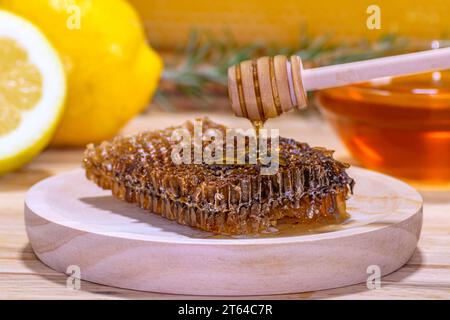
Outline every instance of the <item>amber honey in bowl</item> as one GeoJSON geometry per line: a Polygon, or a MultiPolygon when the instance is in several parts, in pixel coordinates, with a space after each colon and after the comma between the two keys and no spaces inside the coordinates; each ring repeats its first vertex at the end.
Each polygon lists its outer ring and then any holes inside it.
{"type": "Polygon", "coordinates": [[[367,83],[339,88],[330,89],[319,92],[318,97],[320,109],[331,124],[354,157],[363,166],[390,174],[405,179],[428,184],[450,184],[450,71],[444,71],[404,77],[380,79],[367,83]]]}

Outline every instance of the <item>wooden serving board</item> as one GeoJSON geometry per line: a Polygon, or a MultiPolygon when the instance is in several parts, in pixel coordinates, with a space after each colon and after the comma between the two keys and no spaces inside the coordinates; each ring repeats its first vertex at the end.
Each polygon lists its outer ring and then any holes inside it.
{"type": "Polygon", "coordinates": [[[349,173],[356,181],[354,193],[347,203],[351,218],[339,226],[310,230],[287,236],[260,236],[225,238],[215,238],[210,234],[165,219],[112,197],[109,191],[102,190],[86,179],[82,170],[71,171],[43,180],[32,187],[26,196],[25,211],[26,229],[33,249],[40,260],[50,267],[66,274],[69,266],[74,265],[80,267],[82,279],[97,283],[124,288],[147,291],[181,294],[210,295],[249,295],[293,293],[345,286],[366,281],[369,275],[366,269],[374,264],[380,268],[382,275],[390,273],[404,265],[413,254],[419,238],[422,222],[422,198],[413,188],[400,181],[385,175],[358,168],[350,168],[349,173]]]}

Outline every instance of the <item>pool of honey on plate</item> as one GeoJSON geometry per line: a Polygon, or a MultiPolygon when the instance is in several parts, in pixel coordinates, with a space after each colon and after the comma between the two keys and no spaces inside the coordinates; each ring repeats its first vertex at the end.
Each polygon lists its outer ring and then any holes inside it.
{"type": "Polygon", "coordinates": [[[331,216],[326,219],[311,221],[307,221],[304,219],[292,218],[286,217],[278,220],[276,226],[270,227],[266,230],[253,234],[233,235],[202,233],[195,236],[196,238],[213,239],[245,239],[268,238],[290,237],[315,234],[331,232],[341,230],[349,225],[351,221],[349,213],[331,216]]]}
{"type": "Polygon", "coordinates": [[[393,175],[418,184],[429,185],[450,185],[450,71],[444,71],[404,77],[379,79],[368,83],[325,90],[318,94],[319,106],[325,117],[331,124],[353,156],[363,166],[393,175]]]}

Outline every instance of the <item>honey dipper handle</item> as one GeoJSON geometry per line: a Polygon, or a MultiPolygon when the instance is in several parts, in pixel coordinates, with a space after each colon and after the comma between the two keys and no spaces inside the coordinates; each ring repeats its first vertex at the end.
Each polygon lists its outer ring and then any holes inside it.
{"type": "Polygon", "coordinates": [[[302,77],[303,87],[305,91],[323,89],[367,81],[372,79],[390,76],[397,76],[417,73],[437,70],[450,69],[450,48],[443,48],[413,53],[349,63],[302,70],[302,77]]]}

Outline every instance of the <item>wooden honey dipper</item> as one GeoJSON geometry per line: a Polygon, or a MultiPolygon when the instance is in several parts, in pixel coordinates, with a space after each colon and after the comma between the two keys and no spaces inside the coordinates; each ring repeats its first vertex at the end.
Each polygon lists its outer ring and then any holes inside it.
{"type": "Polygon", "coordinates": [[[299,109],[307,106],[307,91],[341,86],[370,80],[383,77],[404,75],[437,70],[450,69],[450,47],[388,57],[303,70],[301,59],[297,56],[291,56],[288,60],[287,56],[263,57],[249,61],[244,61],[228,69],[228,86],[229,98],[233,111],[237,116],[247,118],[253,121],[264,121],[296,108],[299,109]]]}

